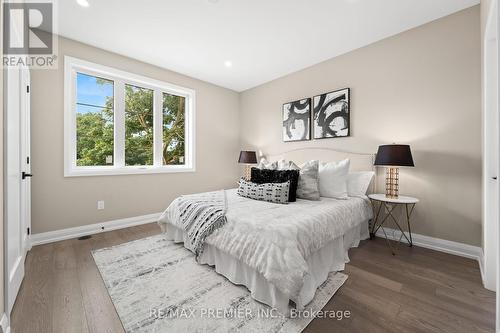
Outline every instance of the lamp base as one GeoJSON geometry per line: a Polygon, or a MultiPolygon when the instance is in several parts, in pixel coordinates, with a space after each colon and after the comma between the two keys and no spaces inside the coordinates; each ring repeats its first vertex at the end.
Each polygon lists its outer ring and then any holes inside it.
{"type": "Polygon", "coordinates": [[[245,166],[245,170],[244,177],[246,181],[250,181],[251,177],[251,169],[250,165],[246,164],[245,166]]]}
{"type": "Polygon", "coordinates": [[[390,167],[392,168],[386,168],[386,192],[385,194],[387,198],[396,199],[399,197],[399,168],[390,167]]]}

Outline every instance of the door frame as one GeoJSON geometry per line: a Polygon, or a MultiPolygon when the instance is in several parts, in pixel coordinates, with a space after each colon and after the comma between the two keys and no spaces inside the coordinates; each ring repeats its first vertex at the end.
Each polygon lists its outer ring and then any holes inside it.
{"type": "Polygon", "coordinates": [[[491,151],[490,135],[493,116],[498,113],[498,92],[494,91],[498,89],[498,68],[490,68],[498,66],[498,53],[494,49],[498,50],[497,35],[497,26],[498,16],[496,12],[497,8],[497,0],[493,0],[489,9],[487,22],[484,35],[483,64],[484,77],[483,78],[483,101],[484,105],[483,122],[483,217],[484,221],[483,230],[484,247],[483,262],[483,282],[486,288],[494,291],[496,287],[496,260],[497,254],[496,244],[498,240],[496,236],[496,225],[489,216],[490,211],[490,207],[498,204],[488,200],[489,188],[493,183],[492,177],[498,177],[498,170],[492,170],[491,163],[491,154],[496,152],[491,151]],[[493,57],[496,57],[496,63],[493,57]]]}
{"type": "Polygon", "coordinates": [[[499,272],[500,264],[500,237],[499,226],[500,214],[499,210],[500,188],[499,182],[500,172],[500,58],[499,42],[500,38],[500,6],[497,0],[492,0],[487,12],[487,19],[484,33],[483,48],[483,177],[483,245],[484,251],[482,261],[483,284],[487,289],[496,290],[496,330],[500,331],[500,276],[499,272]],[[495,120],[493,127],[493,134],[496,130],[496,136],[494,144],[490,144],[489,140],[492,140],[490,120],[495,120]],[[490,190],[496,191],[497,202],[492,202],[489,197],[490,190]],[[496,219],[489,216],[491,206],[497,209],[496,219]],[[497,163],[491,163],[491,154],[496,154],[497,163]],[[492,185],[497,187],[491,189],[492,185]]]}

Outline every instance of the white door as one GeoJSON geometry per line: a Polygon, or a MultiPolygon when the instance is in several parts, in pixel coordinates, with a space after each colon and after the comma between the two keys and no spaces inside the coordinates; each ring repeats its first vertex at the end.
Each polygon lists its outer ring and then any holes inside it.
{"type": "Polygon", "coordinates": [[[30,225],[30,178],[29,155],[30,149],[29,132],[30,128],[29,77],[29,70],[21,67],[12,67],[7,69],[7,96],[6,127],[7,131],[5,149],[6,162],[5,167],[6,184],[5,193],[6,223],[5,227],[6,271],[5,281],[6,287],[6,311],[10,314],[24,276],[24,264],[28,243],[28,229],[30,225]]]}

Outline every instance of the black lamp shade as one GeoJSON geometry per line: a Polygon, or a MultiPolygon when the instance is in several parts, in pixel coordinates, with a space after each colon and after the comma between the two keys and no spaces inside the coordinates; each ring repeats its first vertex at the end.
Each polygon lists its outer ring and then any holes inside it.
{"type": "Polygon", "coordinates": [[[392,145],[383,145],[379,146],[374,165],[381,166],[399,166],[414,167],[414,163],[409,145],[390,144],[392,145]]]}
{"type": "Polygon", "coordinates": [[[238,163],[251,164],[255,164],[257,163],[256,152],[254,151],[241,151],[239,157],[238,163]]]}

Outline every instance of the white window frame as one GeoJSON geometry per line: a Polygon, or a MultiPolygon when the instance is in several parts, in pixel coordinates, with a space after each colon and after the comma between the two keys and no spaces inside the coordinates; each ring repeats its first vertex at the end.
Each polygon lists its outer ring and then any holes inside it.
{"type": "Polygon", "coordinates": [[[139,174],[190,172],[195,172],[195,94],[194,90],[131,73],[71,57],[65,56],[64,98],[65,102],[64,113],[64,177],[89,176],[139,174]],[[76,166],[76,159],[76,83],[77,73],[87,74],[114,81],[114,147],[113,166],[76,166]],[[154,161],[153,166],[125,166],[125,160],[125,84],[146,88],[154,91],[154,124],[153,129],[154,145],[153,149],[154,161]],[[163,139],[163,93],[185,97],[186,101],[185,116],[185,165],[163,165],[162,155],[163,139]]]}

